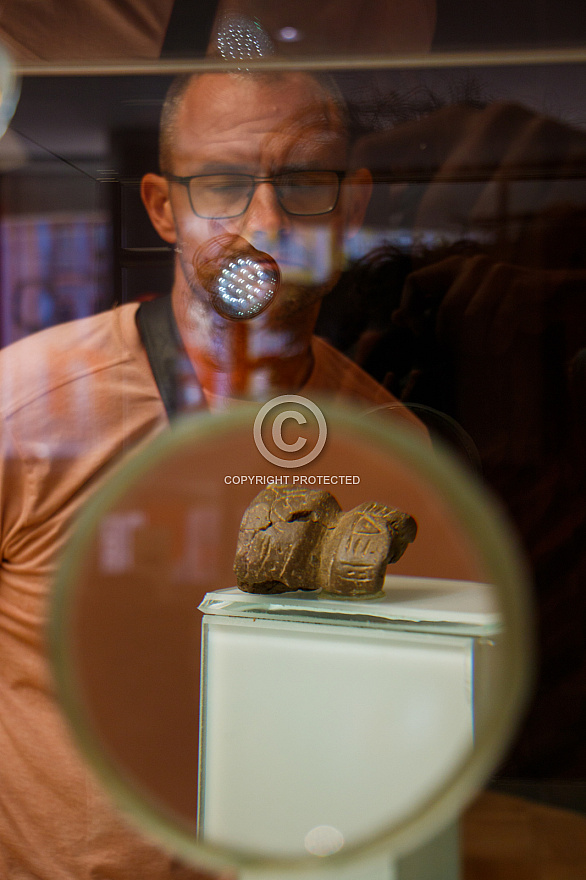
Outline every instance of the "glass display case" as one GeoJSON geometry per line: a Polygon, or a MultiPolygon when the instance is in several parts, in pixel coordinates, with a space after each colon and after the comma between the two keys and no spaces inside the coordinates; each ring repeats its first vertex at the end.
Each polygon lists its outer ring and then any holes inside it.
{"type": "MultiPolygon", "coordinates": [[[[453,0],[328,0],[319,4],[298,0],[218,0],[201,4],[168,0],[67,0],[67,15],[30,0],[0,11],[0,39],[6,50],[0,109],[8,127],[0,142],[0,393],[3,420],[1,489],[3,555],[0,610],[0,668],[10,670],[0,688],[0,716],[16,719],[0,748],[4,766],[39,768],[48,742],[56,763],[42,807],[48,817],[66,801],[72,823],[81,801],[59,793],[59,777],[76,780],[80,771],[64,746],[43,644],[52,579],[79,512],[126,457],[166,430],[174,416],[204,418],[244,401],[256,405],[285,394],[352,403],[419,434],[413,443],[451,457],[501,514],[526,558],[535,610],[535,682],[523,722],[494,771],[493,784],[513,790],[572,791],[586,804],[586,594],[582,586],[586,572],[586,296],[586,6],[578,0],[501,0],[490,6],[453,0]],[[175,300],[165,344],[171,392],[154,379],[134,317],[139,304],[167,302],[172,290],[175,300]],[[238,277],[228,297],[236,311],[251,301],[261,314],[219,330],[212,300],[224,296],[215,276],[232,272],[239,257],[253,259],[250,294],[238,277]],[[171,84],[191,73],[200,76],[200,123],[181,142],[180,96],[165,104],[171,84]],[[173,151],[158,138],[163,105],[171,117],[173,151]],[[213,177],[213,208],[208,209],[201,177],[213,177]],[[214,246],[193,244],[204,222],[214,246]],[[285,293],[294,306],[270,318],[285,293]],[[238,97],[221,92],[227,73],[238,97]],[[253,157],[246,144],[261,143],[253,157]]],[[[211,469],[199,476],[197,512],[186,514],[179,531],[194,547],[202,533],[207,546],[177,562],[174,577],[197,565],[194,608],[210,590],[231,588],[235,514],[221,518],[211,469]]],[[[125,510],[126,519],[110,521],[106,540],[115,574],[173,556],[174,536],[158,537],[166,516],[153,525],[125,510]]],[[[444,535],[427,545],[425,532],[395,568],[398,577],[474,580],[483,575],[440,550],[444,535]]],[[[20,823],[27,828],[37,783],[3,769],[6,790],[18,805],[21,789],[29,792],[20,823]]],[[[295,421],[271,448],[287,462],[295,443],[306,445],[295,421]]],[[[232,484],[240,514],[262,486],[232,484]]],[[[43,850],[24,834],[9,857],[18,865],[23,852],[43,850]]],[[[251,465],[238,472],[239,452],[220,478],[266,473],[251,465]]],[[[349,459],[339,473],[361,475],[361,459],[349,459]]],[[[341,497],[360,503],[358,489],[343,487],[341,497]]],[[[48,841],[56,829],[36,817],[48,841]]],[[[382,481],[382,504],[396,498],[382,481]]],[[[43,875],[42,855],[28,867],[43,875]]],[[[161,499],[178,488],[161,482],[161,499]]]]}

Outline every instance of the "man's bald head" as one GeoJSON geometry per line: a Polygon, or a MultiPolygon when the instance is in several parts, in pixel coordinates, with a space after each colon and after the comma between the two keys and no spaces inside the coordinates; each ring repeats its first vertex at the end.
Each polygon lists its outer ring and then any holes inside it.
{"type": "Polygon", "coordinates": [[[141,185],[141,196],[155,228],[163,240],[176,247],[176,270],[174,288],[176,307],[184,309],[194,327],[201,318],[200,310],[210,308],[206,264],[236,240],[267,255],[280,269],[280,287],[265,319],[274,330],[304,323],[311,330],[321,298],[338,277],[342,263],[344,242],[360,228],[371,191],[371,179],[367,169],[348,169],[349,140],[344,105],[334,87],[327,87],[322,78],[301,72],[265,73],[207,73],[181,78],[173,84],[164,107],[161,146],[162,174],[146,174],[141,185]]]}
{"type": "Polygon", "coordinates": [[[202,73],[184,74],[175,78],[168,91],[163,104],[160,121],[159,142],[159,164],[162,173],[170,173],[173,168],[173,163],[178,136],[178,127],[181,109],[188,91],[202,78],[228,78],[233,80],[236,86],[248,82],[278,87],[303,84],[307,92],[307,115],[313,119],[313,124],[317,123],[317,116],[324,130],[337,133],[342,141],[348,142],[349,134],[349,125],[347,105],[335,82],[328,74],[297,72],[249,72],[230,73],[202,73]]]}

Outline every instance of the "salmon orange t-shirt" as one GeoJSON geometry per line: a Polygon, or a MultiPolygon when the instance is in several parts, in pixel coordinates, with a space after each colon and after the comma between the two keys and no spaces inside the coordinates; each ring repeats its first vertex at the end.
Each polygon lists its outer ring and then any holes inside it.
{"type": "MultiPolygon", "coordinates": [[[[78,755],[55,699],[44,641],[51,585],[61,552],[79,510],[123,456],[165,429],[169,423],[135,322],[137,304],[129,304],[98,315],[43,331],[0,351],[0,392],[1,442],[0,499],[2,560],[0,572],[0,877],[4,880],[164,880],[202,876],[181,865],[137,834],[113,808],[78,755]]],[[[359,400],[369,407],[396,402],[389,393],[321,339],[313,338],[314,368],[303,391],[359,400]]],[[[416,424],[405,409],[398,414],[416,424]]]]}

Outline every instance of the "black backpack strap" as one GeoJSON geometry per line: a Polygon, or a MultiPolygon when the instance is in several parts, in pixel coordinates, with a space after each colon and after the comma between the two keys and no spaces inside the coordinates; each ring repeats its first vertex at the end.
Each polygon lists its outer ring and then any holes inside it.
{"type": "MultiPolygon", "coordinates": [[[[170,420],[182,410],[181,399],[181,381],[188,369],[190,385],[198,385],[196,375],[184,349],[174,317],[170,294],[141,303],[136,314],[136,321],[163,404],[170,420]]],[[[202,392],[201,396],[202,404],[204,399],[202,392]]]]}
{"type": "Polygon", "coordinates": [[[175,0],[168,24],[160,55],[164,58],[182,57],[187,58],[200,57],[206,55],[216,15],[219,0],[175,0]]]}

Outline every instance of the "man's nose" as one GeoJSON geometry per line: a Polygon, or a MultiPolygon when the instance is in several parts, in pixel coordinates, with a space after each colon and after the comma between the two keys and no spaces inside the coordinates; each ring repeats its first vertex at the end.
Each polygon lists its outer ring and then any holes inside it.
{"type": "Polygon", "coordinates": [[[243,232],[250,235],[261,232],[268,236],[274,236],[289,228],[290,222],[289,217],[279,203],[274,186],[269,182],[264,181],[257,183],[250,203],[243,219],[243,232]]]}

